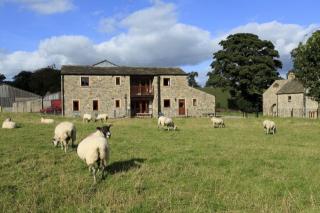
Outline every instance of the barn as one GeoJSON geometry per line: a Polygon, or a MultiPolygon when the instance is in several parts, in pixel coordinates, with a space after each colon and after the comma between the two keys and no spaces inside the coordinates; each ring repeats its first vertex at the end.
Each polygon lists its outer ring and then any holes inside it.
{"type": "Polygon", "coordinates": [[[41,98],[39,95],[26,91],[19,89],[7,84],[3,83],[1,83],[0,86],[0,111],[12,111],[12,109],[13,103],[18,102],[33,100],[41,98]]]}

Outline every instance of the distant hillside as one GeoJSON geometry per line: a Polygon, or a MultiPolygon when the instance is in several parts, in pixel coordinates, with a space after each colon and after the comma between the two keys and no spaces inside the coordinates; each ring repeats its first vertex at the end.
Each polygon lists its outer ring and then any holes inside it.
{"type": "Polygon", "coordinates": [[[230,97],[229,90],[224,90],[221,88],[216,88],[207,87],[203,88],[200,88],[200,90],[204,91],[210,94],[215,95],[216,99],[216,108],[219,109],[228,109],[228,100],[230,97]]]}

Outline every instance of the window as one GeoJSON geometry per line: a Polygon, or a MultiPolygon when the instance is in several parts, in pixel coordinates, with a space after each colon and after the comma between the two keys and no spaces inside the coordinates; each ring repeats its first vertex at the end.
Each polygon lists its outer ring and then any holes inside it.
{"type": "Polygon", "coordinates": [[[197,106],[197,99],[193,99],[193,106],[197,106]]]}
{"type": "Polygon", "coordinates": [[[77,100],[73,100],[73,111],[79,111],[79,101],[77,100]]]}
{"type": "Polygon", "coordinates": [[[89,86],[89,77],[81,77],[81,85],[82,87],[86,87],[89,86]]]}
{"type": "Polygon", "coordinates": [[[98,110],[98,100],[93,100],[93,110],[96,111],[98,110]]]}
{"type": "Polygon", "coordinates": [[[120,85],[120,77],[116,77],[116,85],[120,85]]]}
{"type": "Polygon", "coordinates": [[[120,107],[120,100],[115,100],[115,107],[118,108],[120,107]]]}
{"type": "Polygon", "coordinates": [[[279,86],[278,82],[277,84],[276,82],[273,86],[274,88],[278,88],[279,86]]]}
{"type": "Polygon", "coordinates": [[[170,78],[164,78],[163,83],[164,86],[170,86],[170,78]]]}
{"type": "Polygon", "coordinates": [[[288,96],[288,102],[291,102],[291,96],[288,96]]]}
{"type": "Polygon", "coordinates": [[[164,107],[166,108],[170,107],[170,100],[169,99],[165,99],[164,102],[164,107]]]}

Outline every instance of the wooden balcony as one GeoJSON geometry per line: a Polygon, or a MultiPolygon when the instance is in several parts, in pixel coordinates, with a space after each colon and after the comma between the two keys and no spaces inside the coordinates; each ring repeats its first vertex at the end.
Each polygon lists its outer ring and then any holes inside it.
{"type": "Polygon", "coordinates": [[[150,97],[154,96],[154,91],[153,87],[149,86],[136,85],[132,85],[130,88],[131,97],[150,97]]]}

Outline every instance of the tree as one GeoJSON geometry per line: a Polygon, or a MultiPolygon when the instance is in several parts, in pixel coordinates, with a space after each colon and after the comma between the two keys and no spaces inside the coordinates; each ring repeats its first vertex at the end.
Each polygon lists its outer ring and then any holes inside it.
{"type": "Polygon", "coordinates": [[[6,79],[5,75],[0,73],[0,83],[4,81],[6,79]]]}
{"type": "Polygon", "coordinates": [[[38,70],[37,70],[33,73],[32,74],[29,81],[29,86],[31,91],[42,96],[43,96],[48,92],[52,93],[60,91],[60,87],[61,83],[60,78],[60,70],[55,69],[51,67],[46,67],[48,68],[42,68],[38,70]]]}
{"type": "Polygon", "coordinates": [[[296,77],[301,81],[305,88],[307,88],[307,95],[311,97],[318,102],[320,102],[320,31],[315,31],[305,44],[301,43],[300,42],[299,46],[292,51],[291,54],[293,60],[293,64],[296,77]]]}
{"type": "Polygon", "coordinates": [[[205,86],[229,88],[232,101],[241,111],[245,113],[254,111],[257,112],[261,110],[262,106],[262,94],[279,76],[277,69],[282,68],[282,64],[279,60],[279,54],[270,41],[262,40],[256,35],[247,33],[238,33],[227,37],[227,39],[220,42],[222,49],[213,54],[212,71],[207,74],[209,78],[205,86]]]}
{"type": "Polygon", "coordinates": [[[13,86],[14,86],[21,89],[32,92],[30,87],[29,85],[30,79],[32,75],[32,72],[28,71],[21,71],[21,72],[14,76],[13,79],[13,83],[12,81],[13,86]]]}
{"type": "Polygon", "coordinates": [[[193,71],[189,73],[188,74],[188,78],[187,76],[188,82],[188,84],[189,86],[197,88],[200,87],[196,81],[195,78],[198,77],[198,73],[193,71]]]}

